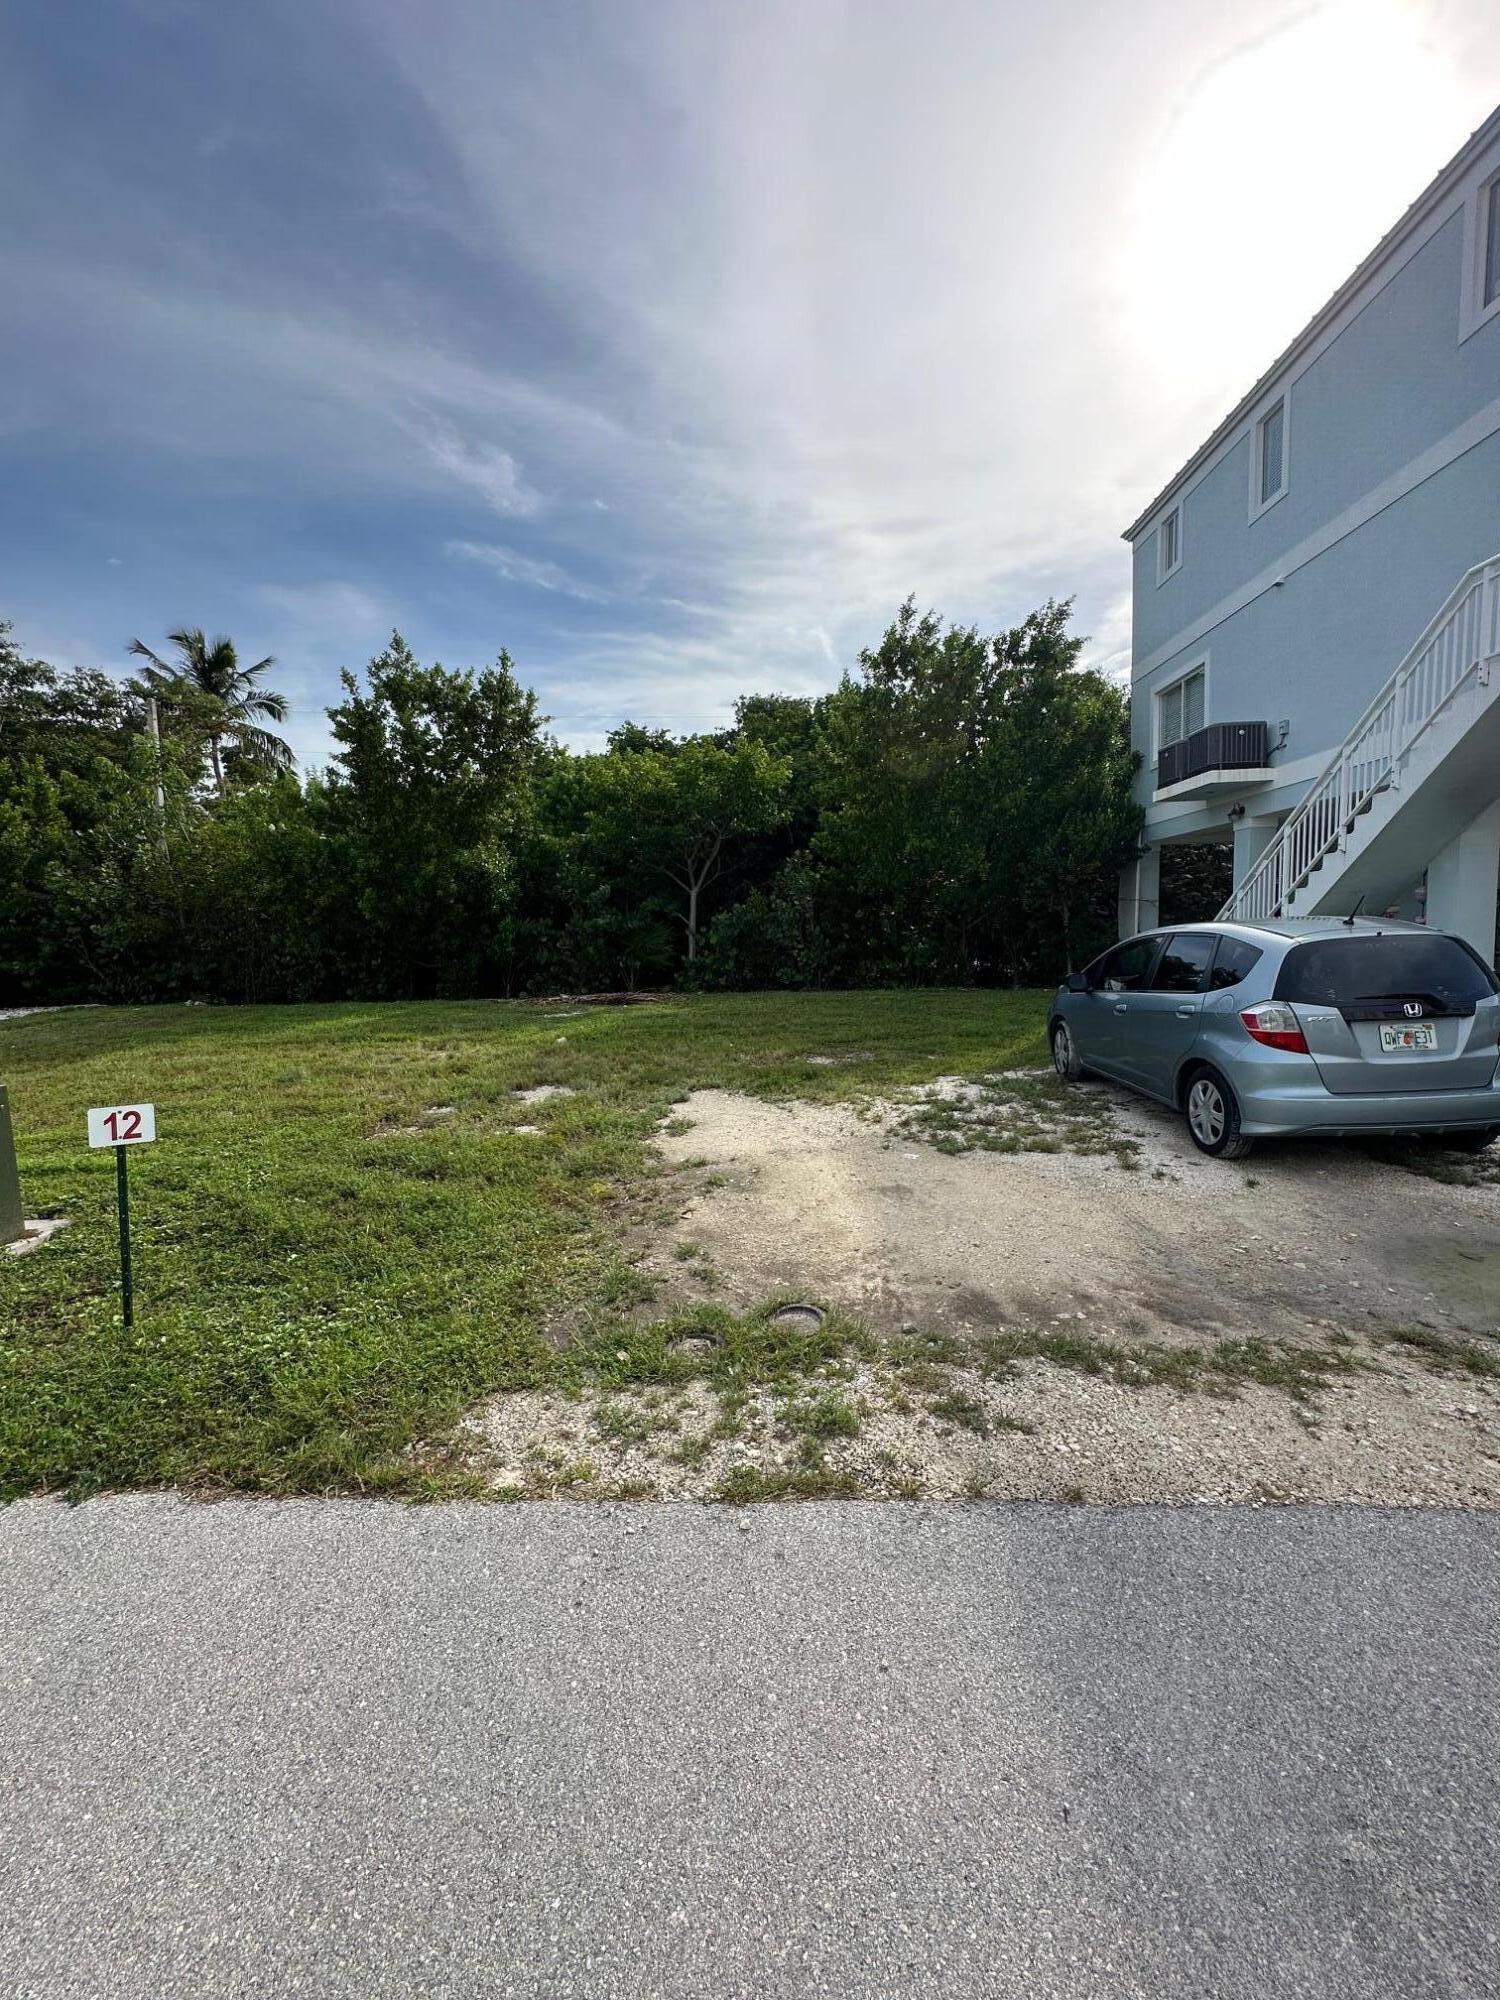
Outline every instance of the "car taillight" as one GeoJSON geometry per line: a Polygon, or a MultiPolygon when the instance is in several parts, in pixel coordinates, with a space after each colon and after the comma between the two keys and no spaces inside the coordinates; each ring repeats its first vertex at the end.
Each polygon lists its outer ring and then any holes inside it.
{"type": "Polygon", "coordinates": [[[1292,1009],[1285,1004],[1271,1002],[1241,1010],[1240,1019],[1250,1037],[1262,1045],[1304,1054],[1309,1053],[1305,1036],[1292,1009]]]}

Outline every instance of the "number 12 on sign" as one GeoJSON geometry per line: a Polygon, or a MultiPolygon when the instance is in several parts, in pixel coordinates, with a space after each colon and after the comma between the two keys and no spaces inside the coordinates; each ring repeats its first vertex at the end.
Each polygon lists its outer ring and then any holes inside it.
{"type": "Polygon", "coordinates": [[[127,1158],[129,1146],[154,1142],[156,1137],[154,1104],[93,1108],[88,1111],[88,1141],[91,1148],[112,1147],[116,1152],[117,1197],[120,1250],[123,1320],[126,1327],[133,1325],[133,1289],[130,1244],[130,1214],[127,1158]]]}
{"type": "Polygon", "coordinates": [[[152,1143],[156,1137],[154,1104],[138,1104],[93,1109],[88,1112],[88,1140],[91,1148],[111,1147],[126,1144],[152,1143]]]}

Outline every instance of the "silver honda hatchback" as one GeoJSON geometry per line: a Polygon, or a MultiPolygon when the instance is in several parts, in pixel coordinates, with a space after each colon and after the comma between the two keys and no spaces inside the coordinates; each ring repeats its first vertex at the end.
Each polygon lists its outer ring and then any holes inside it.
{"type": "Polygon", "coordinates": [[[1286,919],[1257,924],[1211,923],[1157,930],[1124,941],[1063,983],[1052,1004],[1048,1030],[1056,1070],[1070,1082],[1094,1071],[1183,1110],[1192,1140],[1203,1152],[1226,1159],[1244,1157],[1256,1137],[1442,1134],[1447,1145],[1477,1151],[1500,1136],[1500,985],[1492,969],[1462,939],[1414,925],[1374,920],[1286,919]]]}

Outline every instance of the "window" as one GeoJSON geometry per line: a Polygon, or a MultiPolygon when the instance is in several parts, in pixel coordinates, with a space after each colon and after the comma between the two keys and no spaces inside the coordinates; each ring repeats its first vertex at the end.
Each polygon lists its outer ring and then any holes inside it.
{"type": "Polygon", "coordinates": [[[1209,989],[1213,991],[1225,990],[1242,982],[1263,955],[1262,949],[1245,941],[1228,937],[1221,937],[1209,977],[1209,989]]]}
{"type": "Polygon", "coordinates": [[[1217,939],[1213,932],[1190,932],[1175,935],[1168,940],[1151,981],[1151,991],[1173,994],[1197,994],[1205,989],[1206,977],[1217,939]]]}
{"type": "Polygon", "coordinates": [[[1492,169],[1487,178],[1476,185],[1465,201],[1462,289],[1459,318],[1459,339],[1461,343],[1500,314],[1500,174],[1492,169]]]}
{"type": "Polygon", "coordinates": [[[1259,420],[1256,426],[1253,468],[1254,479],[1252,512],[1259,512],[1281,496],[1286,487],[1286,407],[1284,398],[1277,401],[1259,420]]]}
{"type": "Polygon", "coordinates": [[[1158,532],[1158,582],[1163,581],[1180,566],[1182,550],[1182,519],[1180,506],[1174,506],[1162,519],[1158,532]]]}
{"type": "Polygon", "coordinates": [[[1275,998],[1341,1008],[1372,1007],[1381,1012],[1380,1004],[1410,998],[1426,1000],[1434,1011],[1467,1014],[1497,990],[1486,967],[1462,941],[1440,934],[1389,933],[1312,941],[1293,948],[1284,960],[1276,985],[1275,998]]]}
{"type": "Polygon", "coordinates": [[[1092,968],[1091,985],[1109,992],[1139,991],[1144,988],[1157,954],[1159,939],[1152,935],[1128,941],[1107,954],[1092,968]]]}
{"type": "Polygon", "coordinates": [[[1200,666],[1161,692],[1158,698],[1158,748],[1163,749],[1192,735],[1202,728],[1205,720],[1206,670],[1200,666]]]}

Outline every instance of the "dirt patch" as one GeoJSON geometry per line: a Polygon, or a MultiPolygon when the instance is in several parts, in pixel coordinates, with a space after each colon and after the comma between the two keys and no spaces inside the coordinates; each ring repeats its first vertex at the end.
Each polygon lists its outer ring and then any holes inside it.
{"type": "Polygon", "coordinates": [[[651,990],[635,991],[631,990],[544,996],[534,1004],[550,1008],[567,1007],[577,1011],[595,1007],[632,1007],[668,1003],[679,997],[673,992],[651,990]]]}
{"type": "MultiPolygon", "coordinates": [[[[995,1151],[969,1141],[939,1151],[913,1123],[927,1107],[773,1104],[721,1091],[700,1092],[678,1107],[659,1144],[673,1165],[701,1162],[676,1231],[709,1258],[730,1301],[746,1304],[787,1288],[835,1301],[886,1330],[912,1322],[962,1331],[1077,1319],[1103,1335],[1196,1340],[1228,1334],[1297,1337],[1321,1325],[1361,1330],[1413,1324],[1455,1334],[1490,1334],[1500,1322],[1500,1190],[1446,1185],[1345,1147],[1267,1146],[1247,1163],[1225,1164],[1196,1153],[1175,1115],[1094,1084],[1079,1093],[1092,1138],[1057,1140],[1057,1150],[1009,1150],[1002,1120],[995,1151]]],[[[944,1080],[951,1104],[965,1086],[944,1080]]]]}
{"type": "MultiPolygon", "coordinates": [[[[657,1334],[643,1354],[648,1379],[496,1398],[465,1421],[458,1454],[496,1489],[530,1497],[748,1499],[819,1494],[1110,1501],[1312,1501],[1500,1507],[1500,1189],[1413,1172],[1405,1161],[1348,1148],[1266,1147],[1239,1166],[1204,1158],[1171,1115],[1100,1084],[1066,1092],[1033,1071],[973,1080],[943,1078],[900,1104],[779,1104],[708,1090],[675,1107],[658,1140],[679,1198],[634,1245],[651,1297],[636,1310],[628,1343],[667,1305],[689,1331],[657,1334]],[[728,1368],[710,1333],[692,1339],[695,1312],[727,1325],[773,1327],[775,1300],[828,1305],[851,1337],[811,1348],[805,1369],[766,1380],[728,1368]],[[662,1367],[690,1370],[694,1379],[660,1380],[662,1367]]],[[[624,1377],[637,1365],[629,1345],[605,1357],[624,1377]]]]}

